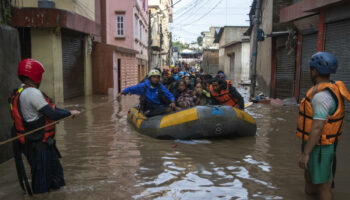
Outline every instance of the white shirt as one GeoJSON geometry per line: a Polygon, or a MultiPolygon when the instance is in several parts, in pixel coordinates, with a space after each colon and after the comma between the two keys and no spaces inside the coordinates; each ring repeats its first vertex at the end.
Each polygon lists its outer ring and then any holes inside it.
{"type": "Polygon", "coordinates": [[[334,113],[336,108],[336,104],[334,99],[330,92],[328,90],[324,90],[315,94],[312,99],[311,104],[314,112],[313,119],[324,120],[325,120],[329,117],[328,116],[334,113]]]}
{"type": "Polygon", "coordinates": [[[39,111],[42,108],[48,104],[40,90],[37,89],[32,87],[28,87],[30,88],[27,88],[22,91],[19,99],[21,112],[23,117],[26,122],[31,122],[39,119],[42,115],[39,111]]]}

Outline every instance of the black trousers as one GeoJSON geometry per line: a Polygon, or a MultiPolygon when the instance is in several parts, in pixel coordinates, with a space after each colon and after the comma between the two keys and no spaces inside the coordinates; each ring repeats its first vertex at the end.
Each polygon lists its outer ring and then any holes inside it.
{"type": "Polygon", "coordinates": [[[32,189],[34,194],[43,193],[49,192],[51,189],[55,190],[65,185],[63,170],[62,166],[59,160],[59,153],[56,147],[55,143],[49,145],[40,141],[33,142],[27,142],[24,146],[24,153],[29,163],[31,168],[32,182],[32,189]]]}

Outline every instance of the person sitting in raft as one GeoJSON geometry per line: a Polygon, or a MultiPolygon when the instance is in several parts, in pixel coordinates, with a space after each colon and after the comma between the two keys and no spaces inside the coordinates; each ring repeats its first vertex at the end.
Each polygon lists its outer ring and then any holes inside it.
{"type": "Polygon", "coordinates": [[[187,88],[184,80],[179,80],[181,81],[178,81],[176,86],[176,90],[174,93],[174,94],[176,101],[176,106],[178,106],[177,110],[181,110],[181,108],[189,108],[195,106],[196,98],[194,95],[192,90],[190,90],[187,88]]]}
{"type": "MultiPolygon", "coordinates": [[[[198,82],[203,83],[203,81],[202,77],[198,74],[195,76],[195,81],[196,85],[198,82]]],[[[194,86],[195,86],[195,85],[194,84],[194,86]]]]}
{"type": "Polygon", "coordinates": [[[161,82],[165,87],[169,90],[169,89],[171,85],[174,81],[174,78],[170,76],[169,75],[168,71],[164,70],[162,73],[161,82]]]}
{"type": "Polygon", "coordinates": [[[195,85],[194,94],[197,98],[196,99],[196,105],[211,105],[211,97],[210,93],[206,91],[203,87],[201,82],[197,82],[195,85]]]}
{"type": "Polygon", "coordinates": [[[121,95],[132,94],[140,95],[140,109],[144,114],[145,116],[149,117],[166,113],[176,110],[175,100],[174,96],[166,89],[164,85],[160,83],[160,70],[152,69],[149,73],[148,77],[145,81],[134,86],[129,87],[125,89],[121,92],[121,95]]]}
{"type": "Polygon", "coordinates": [[[175,103],[177,100],[186,89],[187,91],[187,88],[184,80],[181,79],[177,81],[174,88],[171,91],[175,99],[175,103]]]}
{"type": "Polygon", "coordinates": [[[185,77],[184,78],[185,83],[187,88],[191,90],[193,89],[193,85],[191,83],[191,78],[190,74],[186,73],[185,77]]]}
{"type": "Polygon", "coordinates": [[[173,91],[174,91],[176,83],[176,82],[174,78],[175,77],[169,77],[168,84],[166,87],[170,92],[173,91]]]}
{"type": "Polygon", "coordinates": [[[214,105],[226,105],[241,109],[243,110],[244,108],[244,100],[240,94],[236,89],[236,88],[231,85],[229,80],[223,80],[217,77],[212,80],[212,84],[210,86],[210,92],[212,97],[212,101],[214,105]]]}
{"type": "Polygon", "coordinates": [[[193,93],[193,91],[191,90],[187,90],[185,91],[184,91],[178,99],[177,102],[179,106],[179,107],[183,109],[192,107],[196,106],[197,98],[193,93]]]}

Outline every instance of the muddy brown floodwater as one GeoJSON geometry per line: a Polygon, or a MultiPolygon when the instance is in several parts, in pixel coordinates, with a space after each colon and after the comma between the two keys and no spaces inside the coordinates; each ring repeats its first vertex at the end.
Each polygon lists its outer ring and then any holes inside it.
{"type": "MultiPolygon", "coordinates": [[[[31,198],[24,196],[17,181],[13,159],[0,165],[0,200],[29,199],[46,199],[69,200],[82,199],[86,200],[95,199],[167,199],[201,200],[210,199],[286,199],[297,200],[310,199],[303,192],[303,171],[296,166],[300,149],[300,143],[295,134],[297,111],[297,106],[278,108],[260,104],[251,106],[246,110],[257,120],[258,128],[256,137],[227,139],[182,141],[174,140],[158,140],[140,134],[127,122],[126,115],[129,108],[137,102],[137,97],[123,97],[121,104],[106,97],[96,96],[70,100],[64,104],[67,109],[79,109],[84,111],[80,117],[74,120],[68,120],[58,126],[57,143],[63,157],[62,162],[64,170],[67,186],[57,191],[31,198]]],[[[346,120],[343,139],[340,143],[338,151],[338,165],[336,177],[336,187],[333,191],[336,199],[345,200],[350,198],[350,191],[347,186],[350,182],[349,161],[350,150],[349,121],[346,120]]]]}

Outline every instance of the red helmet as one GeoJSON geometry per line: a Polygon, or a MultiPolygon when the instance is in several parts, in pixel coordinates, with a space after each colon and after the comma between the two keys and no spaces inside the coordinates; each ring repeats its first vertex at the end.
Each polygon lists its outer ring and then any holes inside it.
{"type": "Polygon", "coordinates": [[[42,75],[45,71],[43,65],[38,61],[34,59],[25,59],[21,61],[18,66],[18,76],[25,76],[31,79],[36,83],[38,84],[40,83],[42,79],[42,75]]]}

